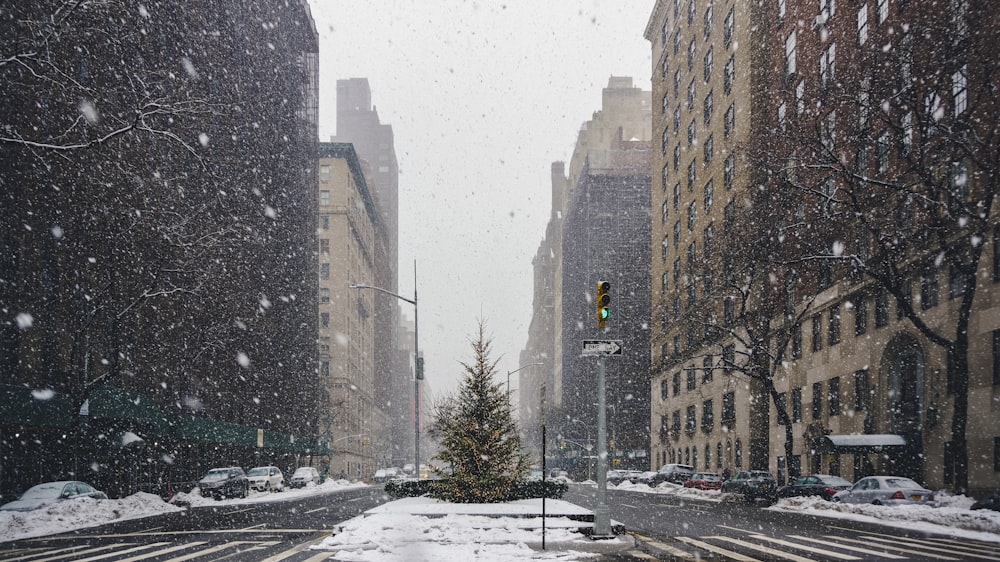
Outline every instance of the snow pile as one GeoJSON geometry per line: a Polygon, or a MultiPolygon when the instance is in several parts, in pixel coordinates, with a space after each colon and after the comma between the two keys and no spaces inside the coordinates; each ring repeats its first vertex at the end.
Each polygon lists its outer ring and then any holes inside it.
{"type": "Polygon", "coordinates": [[[140,518],[158,514],[182,510],[182,508],[166,503],[157,495],[146,493],[138,493],[122,499],[114,500],[98,500],[90,498],[80,498],[59,502],[38,510],[24,512],[0,511],[0,542],[23,538],[51,535],[75,529],[94,527],[117,521],[140,518]]]}
{"type": "Polygon", "coordinates": [[[910,505],[880,506],[864,504],[849,504],[827,501],[817,497],[798,497],[782,499],[769,509],[784,511],[804,512],[813,515],[870,522],[910,529],[922,529],[929,532],[959,534],[967,538],[1000,543],[1000,512],[985,510],[972,511],[967,508],[974,502],[969,498],[938,493],[938,507],[930,505],[910,505]]]}
{"type": "Polygon", "coordinates": [[[363,482],[353,482],[346,480],[327,479],[323,484],[317,485],[311,482],[302,488],[290,488],[286,485],[283,492],[259,492],[251,489],[247,498],[234,498],[217,501],[210,497],[202,497],[197,486],[188,493],[181,492],[176,494],[171,498],[170,503],[181,506],[200,507],[213,506],[223,504],[240,504],[285,501],[290,499],[349,488],[368,486],[363,482]]]}
{"type": "MultiPolygon", "coordinates": [[[[333,560],[348,562],[379,562],[421,560],[449,560],[511,562],[524,560],[563,561],[597,558],[599,554],[586,551],[596,543],[575,531],[581,524],[564,516],[546,517],[546,551],[541,550],[541,518],[523,514],[539,512],[538,507],[519,502],[500,504],[449,504],[426,498],[408,498],[387,503],[341,524],[334,535],[315,545],[312,549],[333,551],[333,560]],[[496,515],[505,513],[522,515],[518,516],[496,515]]],[[[582,508],[559,500],[550,500],[554,514],[582,508]]],[[[612,539],[627,547],[626,538],[612,539]]],[[[600,541],[605,547],[610,541],[600,541]]]]}

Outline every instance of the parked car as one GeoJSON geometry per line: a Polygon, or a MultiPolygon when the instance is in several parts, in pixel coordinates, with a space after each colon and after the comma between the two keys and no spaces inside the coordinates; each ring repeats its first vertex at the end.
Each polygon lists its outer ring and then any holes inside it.
{"type": "Polygon", "coordinates": [[[992,495],[979,499],[971,506],[970,510],[977,510],[986,509],[996,511],[1000,511],[1000,491],[995,491],[992,495]]]}
{"type": "Polygon", "coordinates": [[[839,492],[833,496],[833,502],[839,502],[857,504],[892,505],[905,504],[926,504],[934,501],[933,492],[909,478],[897,476],[870,476],[860,480],[850,488],[839,492]]]}
{"type": "Polygon", "coordinates": [[[633,478],[637,478],[641,473],[641,471],[635,470],[611,470],[607,472],[607,483],[615,485],[619,485],[623,482],[632,482],[633,478]]]}
{"type": "Polygon", "coordinates": [[[811,496],[818,496],[825,500],[831,500],[835,494],[852,486],[851,482],[838,476],[815,474],[798,477],[789,484],[778,489],[777,496],[781,498],[811,496]]]}
{"type": "Polygon", "coordinates": [[[670,463],[664,465],[657,471],[658,473],[650,485],[655,487],[663,482],[671,482],[677,484],[681,484],[693,475],[695,471],[694,467],[690,465],[670,463]]]}
{"type": "Polygon", "coordinates": [[[264,466],[251,469],[247,474],[250,489],[267,492],[272,491],[283,491],[285,483],[282,472],[276,467],[272,466],[264,466]]]}
{"type": "Polygon", "coordinates": [[[87,483],[78,481],[55,481],[36,485],[28,489],[16,500],[0,506],[0,510],[7,511],[30,511],[48,506],[59,502],[83,498],[90,498],[104,501],[108,497],[103,491],[97,490],[87,483]]]}
{"type": "Polygon", "coordinates": [[[219,500],[225,497],[237,497],[246,498],[249,492],[249,482],[243,469],[239,467],[227,467],[223,468],[213,468],[197,483],[202,496],[209,497],[219,500]]]}
{"type": "Polygon", "coordinates": [[[289,487],[296,488],[306,487],[310,482],[317,485],[321,483],[321,476],[315,468],[311,467],[298,467],[295,471],[288,482],[289,487]]]}
{"type": "Polygon", "coordinates": [[[636,477],[632,479],[632,482],[636,484],[645,484],[650,486],[654,486],[653,482],[659,473],[656,471],[641,471],[636,477]]]}
{"type": "Polygon", "coordinates": [[[704,490],[720,490],[723,483],[722,477],[717,473],[700,472],[699,473],[695,473],[688,479],[684,481],[684,487],[693,488],[704,490]]]}
{"type": "Polygon", "coordinates": [[[377,469],[373,475],[372,480],[375,483],[382,483],[387,482],[389,478],[385,469],[377,469]]]}
{"type": "Polygon", "coordinates": [[[397,467],[389,467],[385,469],[387,481],[402,478],[404,475],[401,468],[397,467]]]}
{"type": "Polygon", "coordinates": [[[738,472],[731,478],[722,484],[721,491],[725,493],[731,493],[742,495],[747,502],[754,503],[760,501],[771,503],[775,502],[777,488],[775,479],[768,471],[744,470],[738,472]]]}

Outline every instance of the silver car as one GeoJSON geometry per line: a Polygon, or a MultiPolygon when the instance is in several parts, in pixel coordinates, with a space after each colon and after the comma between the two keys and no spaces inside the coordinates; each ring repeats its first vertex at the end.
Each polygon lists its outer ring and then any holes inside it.
{"type": "Polygon", "coordinates": [[[910,478],[896,476],[872,476],[861,479],[850,488],[836,493],[831,500],[835,502],[858,504],[888,505],[909,504],[930,504],[934,500],[933,492],[925,488],[910,478]]]}
{"type": "Polygon", "coordinates": [[[26,491],[16,500],[0,506],[0,510],[7,511],[29,511],[45,507],[62,501],[80,498],[90,498],[104,501],[108,497],[104,492],[97,490],[85,482],[73,481],[55,481],[36,485],[26,491]]]}

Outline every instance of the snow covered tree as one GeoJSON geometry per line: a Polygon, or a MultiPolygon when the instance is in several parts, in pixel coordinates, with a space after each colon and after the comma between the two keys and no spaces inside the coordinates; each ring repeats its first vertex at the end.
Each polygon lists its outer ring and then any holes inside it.
{"type": "Polygon", "coordinates": [[[462,363],[466,374],[457,394],[446,399],[435,408],[433,432],[440,438],[441,452],[434,458],[452,467],[452,474],[442,481],[439,490],[441,497],[452,501],[470,503],[486,503],[504,501],[517,481],[521,479],[528,466],[527,456],[523,453],[517,425],[512,416],[506,393],[493,379],[497,362],[490,359],[491,340],[484,335],[484,325],[480,321],[477,339],[472,342],[474,361],[470,364],[462,363]]]}

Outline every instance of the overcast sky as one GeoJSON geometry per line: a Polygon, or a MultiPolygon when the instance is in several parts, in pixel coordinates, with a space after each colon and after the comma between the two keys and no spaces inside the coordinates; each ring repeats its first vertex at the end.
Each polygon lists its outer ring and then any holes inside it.
{"type": "MultiPolygon", "coordinates": [[[[601,106],[601,92],[611,76],[632,76],[636,85],[648,90],[651,71],[649,43],[642,36],[655,0],[619,0],[467,2],[456,0],[310,0],[320,42],[320,139],[327,142],[336,130],[336,79],[368,77],[381,123],[392,125],[399,167],[399,292],[406,297],[414,293],[413,263],[416,259],[421,349],[425,358],[427,379],[435,396],[454,391],[464,371],[458,361],[472,361],[470,342],[481,317],[493,339],[493,352],[503,381],[508,370],[516,370],[532,314],[532,259],[544,235],[551,208],[550,166],[553,161],[569,161],[580,127],[601,106]]],[[[412,317],[412,307],[403,303],[404,313],[412,317]]]]}

